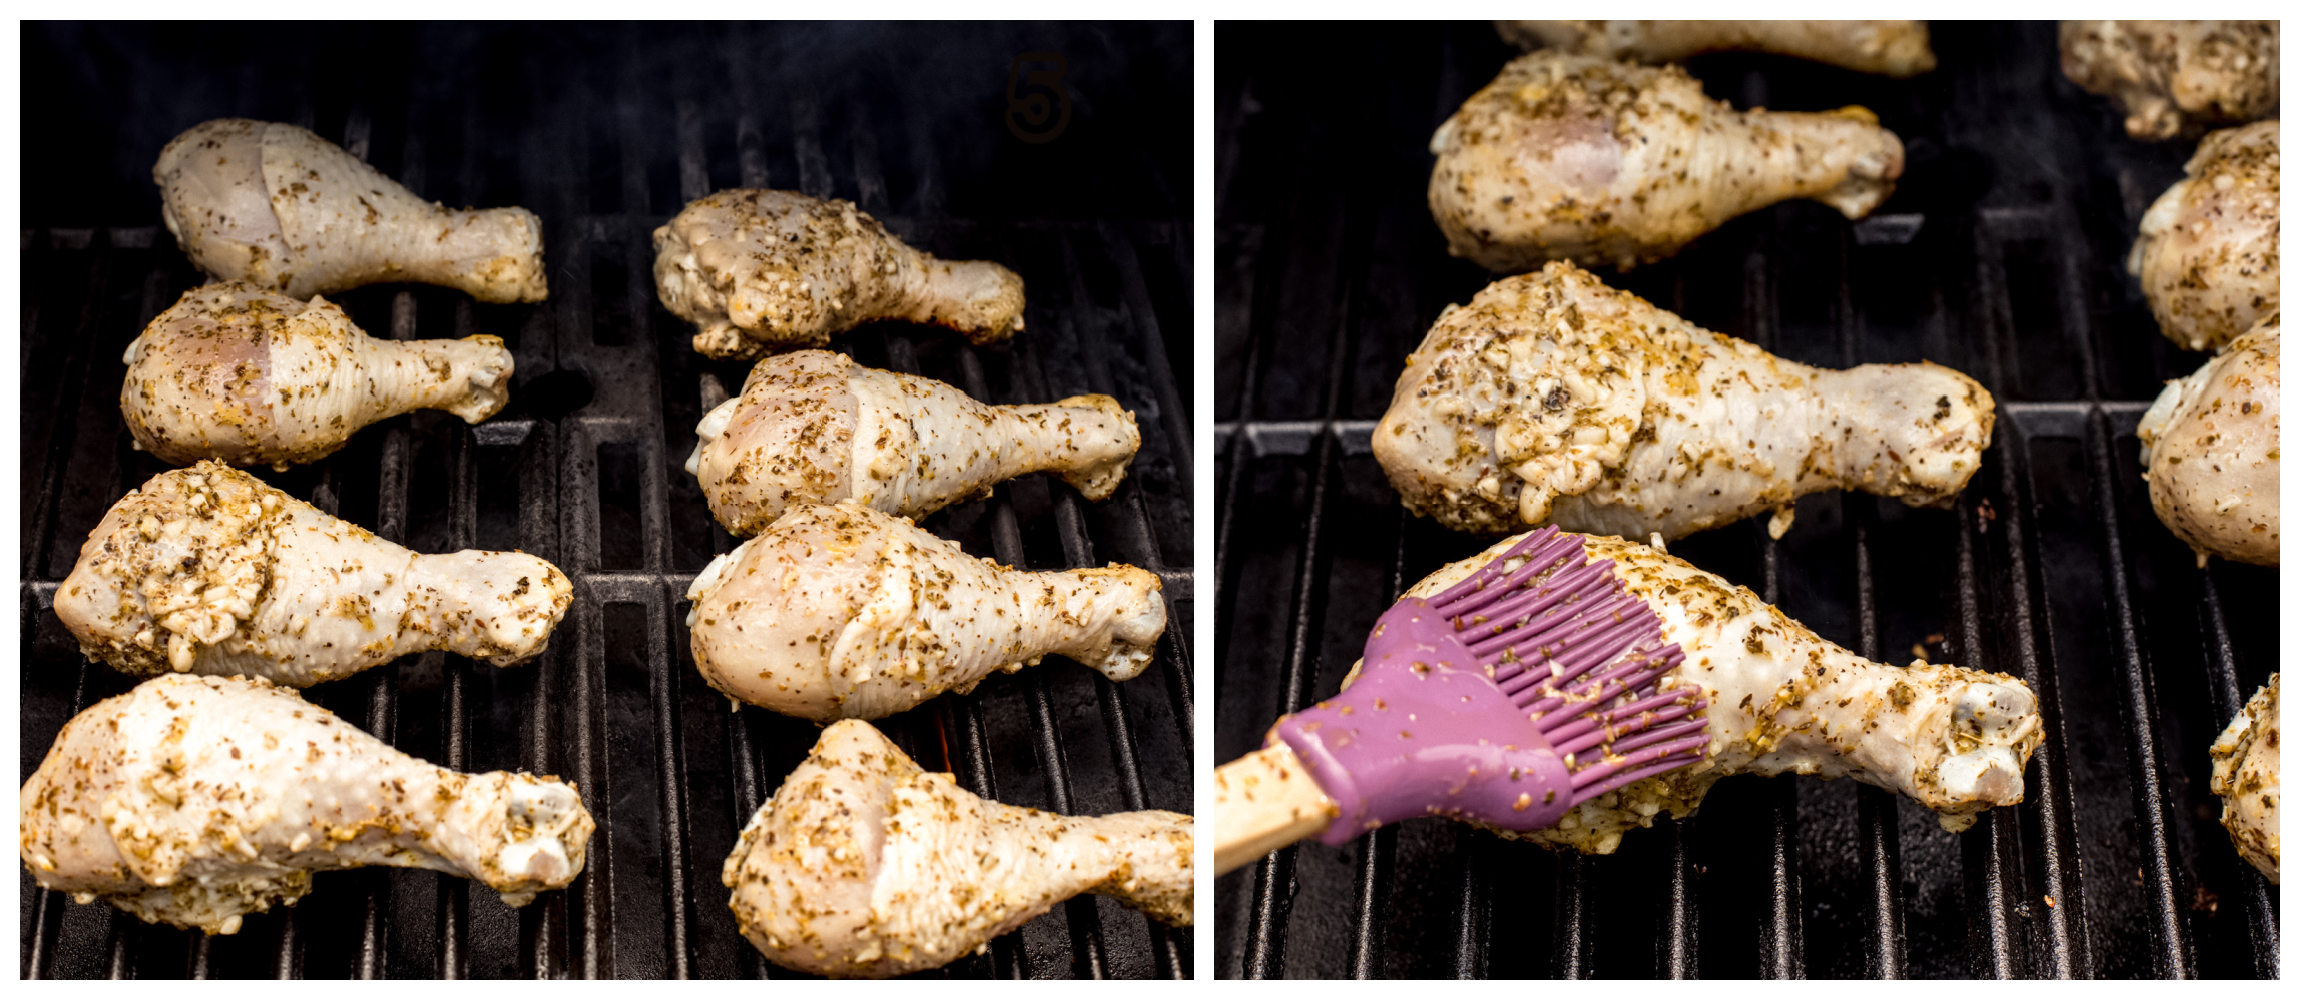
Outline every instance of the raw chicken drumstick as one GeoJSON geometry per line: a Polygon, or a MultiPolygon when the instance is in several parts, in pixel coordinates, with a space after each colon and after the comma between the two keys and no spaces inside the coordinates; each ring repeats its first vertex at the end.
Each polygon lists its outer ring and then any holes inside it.
{"type": "Polygon", "coordinates": [[[2169,382],[2137,427],[2152,505],[2166,527],[2198,553],[2199,566],[2212,554],[2238,562],[2276,566],[2280,556],[2280,316],[2272,313],[2190,376],[2169,382]]]}
{"type": "Polygon", "coordinates": [[[1903,145],[1865,109],[1852,107],[1821,113],[1742,112],[1709,98],[1680,67],[1649,68],[1545,49],[1514,60],[1438,128],[1429,147],[1438,158],[1428,187],[1429,204],[1453,254],[1499,272],[1527,271],[1553,259],[1626,269],[1674,255],[1688,242],[1739,215],[1791,198],[1818,199],[1852,219],[1864,216],[1890,195],[1903,167],[1903,145]]]}
{"type": "Polygon", "coordinates": [[[415,653],[438,649],[505,667],[538,656],[573,598],[570,581],[553,565],[525,553],[468,551],[425,556],[383,540],[220,462],[204,461],[193,467],[161,473],[116,503],[83,545],[79,561],[55,594],[54,609],[87,656],[137,676],[175,672],[254,676],[297,688],[342,677],[415,653]]]}
{"type": "Polygon", "coordinates": [[[571,783],[524,773],[467,774],[430,765],[350,726],[334,715],[260,679],[167,676],[93,706],[70,721],[21,793],[22,858],[37,883],[86,903],[102,899],[142,919],[224,935],[238,931],[244,915],[295,902],[311,890],[313,872],[377,865],[428,869],[480,880],[514,907],[569,884],[581,873],[594,823],[571,783]]]}
{"type": "Polygon", "coordinates": [[[2168,188],[2141,218],[2139,236],[2128,259],[2128,269],[2139,281],[2163,333],[2186,350],[2219,350],[2279,307],[2279,168],[2280,124],[2272,120],[2207,134],[2186,166],[2187,177],[2168,188]]]}
{"type": "Polygon", "coordinates": [[[1023,282],[1017,274],[991,262],[942,260],[909,247],[849,201],[816,199],[792,192],[733,188],[698,199],[654,233],[655,275],[660,300],[669,311],[699,326],[693,349],[713,358],[756,358],[771,351],[826,345],[832,335],[873,320],[895,319],[950,327],[979,345],[1006,339],[1023,328],[1023,282]]]}
{"type": "Polygon", "coordinates": [[[1141,442],[1134,416],[1107,395],[1089,394],[1042,405],[994,406],[983,404],[940,381],[861,366],[842,353],[807,350],[768,357],[754,366],[740,394],[708,412],[696,428],[699,442],[684,468],[699,480],[714,517],[737,537],[757,534],[795,504],[850,502],[904,517],[920,517],[955,502],[987,494],[996,482],[1038,471],[1052,471],[1090,500],[1103,500],[1116,489],[1141,442]]]}
{"type": "Polygon", "coordinates": [[[2280,673],[2271,676],[2267,685],[2259,689],[2209,749],[2214,763],[2210,789],[2225,800],[2222,821],[2241,856],[2264,874],[2272,884],[2280,882],[2280,673]]]}
{"type": "Polygon", "coordinates": [[[1081,892],[1102,893],[1165,924],[1187,927],[1192,923],[1193,817],[1159,810],[1074,818],[983,800],[958,787],[950,774],[925,772],[877,729],[851,719],[828,726],[809,756],[749,822],[723,867],[722,882],[733,891],[729,904],[745,937],[780,966],[833,977],[886,977],[945,965],[1081,892]]]}
{"type": "Polygon", "coordinates": [[[1837,21],[1797,20],[1712,21],[1694,20],[1584,20],[1580,21],[1496,21],[1496,26],[1503,39],[1525,50],[1548,46],[1575,54],[1648,63],[1676,62],[1700,53],[1729,50],[1757,51],[1809,59],[1857,71],[1904,78],[1931,70],[1936,64],[1926,24],[1921,21],[1837,21]]]}
{"type": "Polygon", "coordinates": [[[196,266],[218,279],[242,279],[298,299],[383,282],[420,282],[457,288],[486,303],[537,302],[547,296],[539,219],[523,208],[453,210],[422,199],[341,148],[295,125],[217,118],[178,134],[162,151],[152,173],[163,198],[163,221],[196,266]]]}
{"type": "Polygon", "coordinates": [[[239,280],[195,287],[155,319],[127,348],[120,406],[137,448],[179,466],[206,458],[243,466],[268,464],[277,469],[317,460],[345,446],[355,432],[369,424],[417,409],[443,409],[474,424],[497,413],[506,402],[515,361],[498,337],[481,334],[459,340],[394,341],[368,337],[338,306],[316,296],[307,303],[239,280]]]}
{"type": "Polygon", "coordinates": [[[1565,263],[1552,263],[1536,274],[1503,279],[1482,290],[1467,307],[1447,308],[1412,356],[1373,439],[1374,453],[1407,507],[1458,530],[1495,534],[1550,523],[1579,532],[1674,538],[1772,509],[1775,538],[1788,526],[1789,505],[1799,496],[1824,490],[1857,489],[1924,507],[1948,504],[1977,470],[1993,429],[1993,398],[1978,382],[1935,364],[1873,364],[1836,372],[1780,360],[1745,342],[1698,327],[1565,263]]]}
{"type": "Polygon", "coordinates": [[[2279,21],[2190,21],[2061,21],[2059,32],[2062,72],[2086,91],[2111,97],[2127,114],[2124,127],[2134,139],[2159,140],[2272,116],[2279,106],[2279,21]]]}
{"type": "MultiPolygon", "coordinates": [[[[1901,669],[1867,660],[1821,638],[1748,590],[1644,545],[1610,537],[1586,538],[1588,560],[1611,560],[1619,582],[1663,619],[1663,640],[1683,649],[1683,662],[1660,682],[1662,689],[1695,684],[1705,700],[1710,743],[1704,760],[1576,805],[1557,825],[1528,834],[1500,833],[1597,854],[1612,853],[1624,831],[1649,825],[1662,809],[1681,819],[1691,813],[1718,778],[1741,773],[1848,777],[1904,795],[1936,813],[1943,828],[1961,832],[1988,808],[2022,802],[2024,766],[2044,737],[2032,690],[2012,676],[1924,662],[1901,669]]],[[[1459,582],[1517,543],[1514,536],[1471,558],[1447,565],[1409,590],[1405,596],[1428,598],[1459,582]]]]}
{"type": "Polygon", "coordinates": [[[1053,572],[1022,572],[980,559],[902,519],[852,504],[795,506],[772,525],[706,567],[688,590],[693,658],[707,682],[731,698],[811,720],[874,719],[910,708],[946,691],[965,693],[990,674],[1035,665],[1047,654],[1067,656],[1120,682],[1144,670],[1167,621],[1159,579],[1147,571],[1124,565],[1053,572]]]}

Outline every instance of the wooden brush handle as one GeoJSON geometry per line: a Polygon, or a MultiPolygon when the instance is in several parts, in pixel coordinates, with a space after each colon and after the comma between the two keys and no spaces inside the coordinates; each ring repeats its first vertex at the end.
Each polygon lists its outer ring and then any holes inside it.
{"type": "Polygon", "coordinates": [[[1217,769],[1214,779],[1213,828],[1216,834],[1216,876],[1220,876],[1279,848],[1322,832],[1340,812],[1338,807],[1309,775],[1291,748],[1282,743],[1246,755],[1217,769]]]}

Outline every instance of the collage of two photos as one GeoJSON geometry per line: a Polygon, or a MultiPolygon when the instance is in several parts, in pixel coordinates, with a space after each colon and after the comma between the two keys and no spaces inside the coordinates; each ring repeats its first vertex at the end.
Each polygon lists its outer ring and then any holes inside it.
{"type": "Polygon", "coordinates": [[[20,978],[1534,979],[2279,978],[2278,21],[689,22],[685,23],[22,23],[23,134],[50,137],[20,168],[20,978]]]}

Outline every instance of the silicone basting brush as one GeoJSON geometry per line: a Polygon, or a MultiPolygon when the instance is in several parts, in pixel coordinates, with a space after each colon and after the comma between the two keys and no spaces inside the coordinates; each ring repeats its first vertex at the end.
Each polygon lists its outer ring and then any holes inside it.
{"type": "Polygon", "coordinates": [[[1709,747],[1700,686],[1660,687],[1685,654],[1663,638],[1663,622],[1642,598],[1623,589],[1609,560],[1589,557],[1584,536],[1548,528],[1531,533],[1461,582],[1431,598],[1408,597],[1380,616],[1366,645],[1362,664],[1336,697],[1279,720],[1262,749],[1219,769],[1216,778],[1217,875],[1308,836],[1339,845],[1387,823],[1424,815],[1446,816],[1508,830],[1538,830],[1554,824],[1575,805],[1633,782],[1699,762],[1709,747]]]}

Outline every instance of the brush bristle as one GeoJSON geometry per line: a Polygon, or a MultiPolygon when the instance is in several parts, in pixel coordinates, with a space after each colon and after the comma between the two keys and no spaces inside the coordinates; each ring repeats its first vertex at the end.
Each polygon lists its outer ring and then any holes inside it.
{"type": "Polygon", "coordinates": [[[1551,527],[1535,532],[1460,583],[1429,600],[1430,606],[1448,619],[1490,676],[1545,734],[1573,774],[1575,802],[1584,801],[1633,782],[1699,761],[1707,748],[1705,703],[1696,687],[1659,691],[1658,682],[1684,659],[1680,646],[1663,642],[1662,621],[1640,598],[1622,589],[1608,560],[1588,560],[1582,537],[1551,527]]]}

